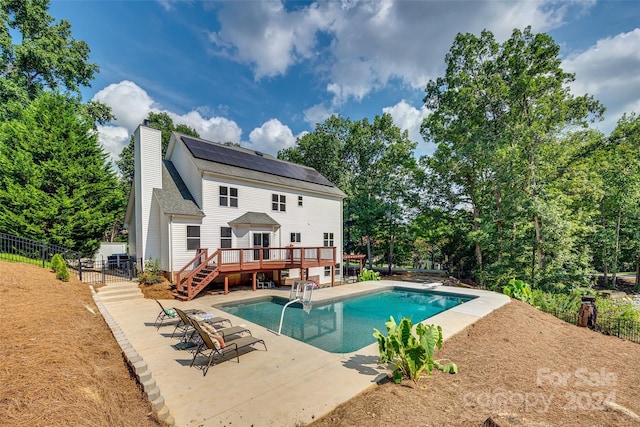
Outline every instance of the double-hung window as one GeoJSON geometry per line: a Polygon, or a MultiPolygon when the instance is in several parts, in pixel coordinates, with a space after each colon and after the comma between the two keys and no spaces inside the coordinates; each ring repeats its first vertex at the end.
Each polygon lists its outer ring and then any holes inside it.
{"type": "Polygon", "coordinates": [[[334,246],[334,233],[324,233],[323,238],[323,246],[327,247],[331,247],[334,246]]]}
{"type": "Polygon", "coordinates": [[[233,187],[219,186],[219,200],[220,206],[238,207],[238,189],[233,187]]]}
{"type": "Polygon", "coordinates": [[[221,237],[220,248],[232,248],[232,228],[230,227],[222,227],[220,228],[221,232],[221,237]]]}
{"type": "Polygon", "coordinates": [[[294,232],[290,233],[290,242],[293,243],[300,243],[301,241],[301,233],[297,232],[294,232]]]}
{"type": "Polygon", "coordinates": [[[200,226],[187,226],[187,240],[186,242],[187,246],[187,250],[194,250],[200,248],[200,226]]]}
{"type": "Polygon", "coordinates": [[[281,194],[272,194],[272,211],[276,211],[285,212],[286,210],[286,196],[281,194]]]}

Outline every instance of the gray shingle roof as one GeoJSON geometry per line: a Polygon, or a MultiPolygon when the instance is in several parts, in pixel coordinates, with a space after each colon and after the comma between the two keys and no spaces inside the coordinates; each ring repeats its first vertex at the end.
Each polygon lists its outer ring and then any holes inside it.
{"type": "Polygon", "coordinates": [[[204,213],[200,210],[191,194],[171,161],[163,160],[162,175],[162,189],[153,188],[153,194],[159,204],[161,211],[165,214],[182,215],[186,216],[205,217],[204,213]]]}
{"type": "Polygon", "coordinates": [[[254,212],[248,212],[233,220],[228,223],[230,225],[239,225],[243,224],[256,225],[272,225],[279,226],[281,225],[268,215],[266,213],[254,212]]]}

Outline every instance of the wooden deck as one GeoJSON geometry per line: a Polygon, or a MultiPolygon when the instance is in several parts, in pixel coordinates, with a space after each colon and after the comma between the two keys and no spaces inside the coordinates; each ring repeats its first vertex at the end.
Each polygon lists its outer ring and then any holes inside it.
{"type": "Polygon", "coordinates": [[[304,275],[305,269],[316,267],[331,267],[331,286],[335,286],[335,267],[337,260],[335,247],[287,247],[283,248],[237,248],[219,249],[209,256],[207,249],[201,249],[197,256],[177,273],[178,295],[181,299],[190,300],[202,290],[208,283],[223,275],[225,295],[229,292],[228,276],[232,274],[245,273],[252,273],[253,290],[257,289],[256,275],[260,272],[278,270],[299,269],[301,278],[306,279],[304,275]]]}

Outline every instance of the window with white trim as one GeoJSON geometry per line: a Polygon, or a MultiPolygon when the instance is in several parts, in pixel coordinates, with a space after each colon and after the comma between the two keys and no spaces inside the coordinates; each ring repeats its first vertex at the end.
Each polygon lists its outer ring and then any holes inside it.
{"type": "Polygon", "coordinates": [[[238,207],[238,189],[233,187],[219,186],[219,200],[220,206],[238,207]]]}
{"type": "Polygon", "coordinates": [[[334,233],[324,233],[323,238],[323,246],[327,247],[331,247],[334,246],[334,233]]]}
{"type": "Polygon", "coordinates": [[[272,211],[276,211],[285,212],[286,210],[286,196],[281,194],[272,194],[272,211]]]}
{"type": "Polygon", "coordinates": [[[200,226],[187,226],[187,236],[186,238],[187,250],[194,250],[200,248],[200,226]]]}
{"type": "Polygon", "coordinates": [[[220,228],[221,232],[221,237],[220,248],[232,248],[232,228],[230,227],[222,227],[220,228]]]}
{"type": "Polygon", "coordinates": [[[331,267],[329,266],[325,266],[324,269],[324,276],[327,277],[331,275],[331,267]]]}
{"type": "Polygon", "coordinates": [[[290,242],[293,243],[300,243],[301,241],[301,233],[297,232],[294,232],[290,233],[290,242]]]}

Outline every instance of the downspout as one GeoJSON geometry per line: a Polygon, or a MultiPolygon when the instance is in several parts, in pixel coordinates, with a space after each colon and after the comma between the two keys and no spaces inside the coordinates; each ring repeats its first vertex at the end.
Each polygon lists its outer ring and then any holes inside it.
{"type": "Polygon", "coordinates": [[[174,281],[173,255],[172,234],[172,225],[173,215],[170,215],[169,222],[168,226],[169,226],[168,234],[169,232],[168,240],[168,250],[169,262],[170,278],[172,284],[174,281]]]}

